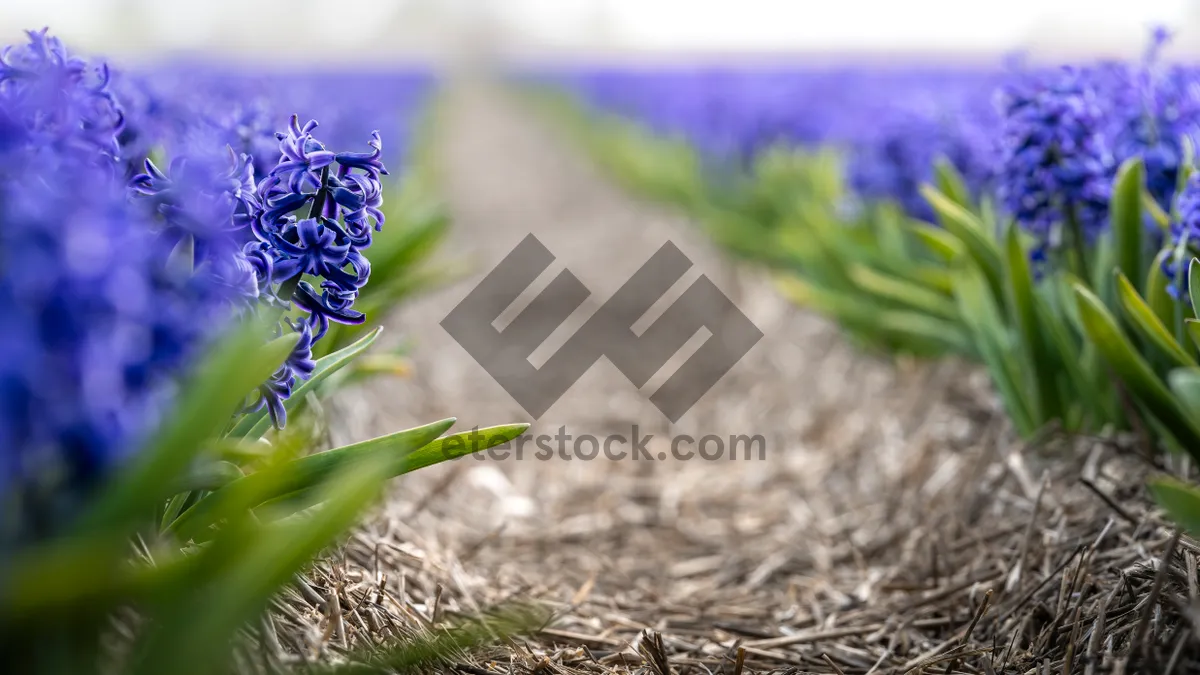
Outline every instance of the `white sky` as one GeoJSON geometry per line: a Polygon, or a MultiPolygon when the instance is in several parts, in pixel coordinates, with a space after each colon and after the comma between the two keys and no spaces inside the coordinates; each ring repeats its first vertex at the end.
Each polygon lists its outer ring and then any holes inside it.
{"type": "Polygon", "coordinates": [[[309,45],[359,51],[379,44],[442,42],[447,50],[455,47],[467,22],[488,15],[526,43],[534,42],[561,47],[606,45],[641,50],[801,50],[846,49],[997,50],[1034,45],[1128,46],[1143,43],[1149,25],[1160,23],[1182,28],[1180,39],[1200,46],[1200,0],[761,0],[0,0],[0,36],[9,40],[18,28],[50,25],[55,32],[76,43],[116,50],[211,47],[266,50],[299,49],[297,38],[309,45]]]}
{"type": "Polygon", "coordinates": [[[1147,27],[1159,23],[1180,27],[1200,16],[1200,0],[872,0],[608,0],[594,1],[550,0],[499,0],[511,24],[523,24],[543,35],[561,35],[561,42],[569,42],[574,32],[583,32],[606,20],[614,38],[631,47],[673,49],[936,49],[1009,49],[1032,40],[1071,43],[1141,43],[1147,34],[1147,27]]]}
{"type": "MultiPolygon", "coordinates": [[[[671,15],[686,15],[688,2],[664,1],[643,4],[642,17],[628,22],[630,32],[643,40],[684,44],[725,43],[718,46],[734,46],[762,41],[777,44],[802,44],[808,48],[931,47],[1008,47],[1021,40],[1041,22],[1072,18],[1085,30],[1109,32],[1134,27],[1159,19],[1183,19],[1186,0],[1006,0],[1002,2],[975,0],[802,0],[787,2],[776,0],[741,0],[710,5],[692,21],[671,21],[671,15]]],[[[633,19],[635,2],[620,2],[624,15],[633,19]]]]}

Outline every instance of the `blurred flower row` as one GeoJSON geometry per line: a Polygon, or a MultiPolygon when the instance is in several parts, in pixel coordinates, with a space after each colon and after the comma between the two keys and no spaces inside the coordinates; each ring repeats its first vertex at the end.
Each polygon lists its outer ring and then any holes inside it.
{"type": "MultiPolygon", "coordinates": [[[[1021,61],[964,67],[860,66],[646,70],[616,68],[534,73],[527,77],[543,100],[627,185],[682,206],[724,246],[779,271],[782,286],[795,300],[837,318],[851,335],[872,347],[931,355],[956,352],[986,365],[1018,433],[1030,439],[1052,427],[1071,432],[1106,433],[1134,429],[1161,447],[1200,459],[1200,291],[1188,279],[1200,271],[1200,177],[1194,174],[1196,140],[1200,140],[1200,68],[1166,62],[1167,30],[1156,30],[1137,59],[1046,66],[1021,61]]],[[[1164,477],[1154,483],[1155,494],[1184,522],[1200,522],[1200,492],[1164,477]]]]}
{"type": "MultiPolygon", "coordinates": [[[[1137,155],[1145,157],[1150,192],[1165,209],[1173,196],[1182,157],[1182,140],[1200,134],[1200,71],[1192,67],[1163,63],[1160,54],[1170,35],[1157,30],[1146,53],[1135,62],[1106,62],[1058,67],[1030,67],[1013,58],[1006,66],[888,65],[752,68],[682,68],[671,70],[601,68],[580,72],[542,74],[593,107],[633,118],[658,134],[687,139],[711,162],[745,162],[771,147],[836,147],[846,155],[846,178],[857,196],[866,200],[894,200],[915,217],[932,218],[933,213],[918,187],[933,178],[933,159],[943,156],[954,165],[976,197],[989,194],[1004,200],[1011,213],[1034,229],[1045,226],[1055,205],[1046,202],[1046,194],[1062,188],[1076,192],[1068,197],[1086,207],[1085,191],[1104,202],[1106,188],[1092,183],[1110,183],[1121,160],[1137,155]],[[1063,156],[1046,157],[1051,144],[1061,149],[1063,156]]],[[[1103,219],[1102,212],[1081,214],[1085,220],[1103,219]]]]}

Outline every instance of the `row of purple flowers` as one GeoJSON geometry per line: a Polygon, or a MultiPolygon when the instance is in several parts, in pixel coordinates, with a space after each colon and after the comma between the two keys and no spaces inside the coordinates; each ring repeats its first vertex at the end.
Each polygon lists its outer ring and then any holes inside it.
{"type": "Polygon", "coordinates": [[[371,274],[366,250],[384,223],[382,177],[403,164],[413,117],[435,82],[420,69],[367,72],[251,72],[198,64],[123,71],[73,55],[44,29],[0,53],[0,326],[0,500],[51,522],[71,501],[64,487],[91,484],[134,452],[169,407],[179,379],[212,337],[240,313],[271,314],[280,334],[300,334],[290,358],[247,404],[249,410],[266,408],[278,427],[287,422],[283,402],[313,368],[312,348],[332,322],[359,323],[365,319],[353,304],[371,274]]]}

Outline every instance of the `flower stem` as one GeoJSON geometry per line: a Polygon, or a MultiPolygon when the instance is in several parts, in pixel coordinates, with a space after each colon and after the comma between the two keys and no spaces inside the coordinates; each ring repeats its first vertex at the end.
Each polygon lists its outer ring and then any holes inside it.
{"type": "Polygon", "coordinates": [[[276,293],[276,297],[283,302],[290,304],[303,274],[298,273],[291,278],[286,280],[280,284],[278,291],[276,293]]]}
{"type": "Polygon", "coordinates": [[[1082,228],[1073,205],[1066,208],[1066,216],[1067,234],[1071,240],[1070,244],[1075,258],[1073,267],[1076,274],[1091,287],[1092,281],[1088,269],[1086,253],[1086,244],[1082,228]]]}
{"type": "Polygon", "coordinates": [[[322,168],[320,180],[321,184],[314,197],[308,216],[308,218],[319,218],[324,208],[328,193],[329,165],[322,168]]]}

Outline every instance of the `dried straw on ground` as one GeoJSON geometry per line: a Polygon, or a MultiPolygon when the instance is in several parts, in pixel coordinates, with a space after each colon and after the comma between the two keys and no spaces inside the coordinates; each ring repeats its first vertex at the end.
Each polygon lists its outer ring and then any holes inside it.
{"type": "Polygon", "coordinates": [[[538,634],[481,653],[457,655],[445,668],[462,673],[898,673],[1200,673],[1195,626],[1200,546],[1173,530],[1149,505],[1142,485],[1153,468],[1126,439],[1063,440],[1051,434],[1034,445],[1016,441],[979,371],[960,363],[889,363],[854,349],[830,324],[786,304],[759,273],[734,269],[684,221],[623,194],[517,104],[483,88],[467,88],[453,96],[442,131],[442,168],[457,227],[446,253],[472,261],[480,272],[405,308],[394,319],[390,339],[413,343],[413,378],[377,382],[337,402],[344,441],[457,414],[460,429],[528,418],[438,325],[445,314],[520,239],[532,231],[593,291],[593,310],[667,239],[679,245],[702,273],[713,279],[766,334],[760,343],[674,428],[612,365],[601,362],[534,425],[533,433],[628,433],[632,425],[654,435],[653,455],[671,434],[761,434],[769,441],[765,459],[707,461],[466,459],[399,480],[388,502],[292,595],[264,634],[274,653],[333,659],[345,646],[434,631],[438,622],[516,597],[537,599],[554,609],[556,620],[538,634]]]}

